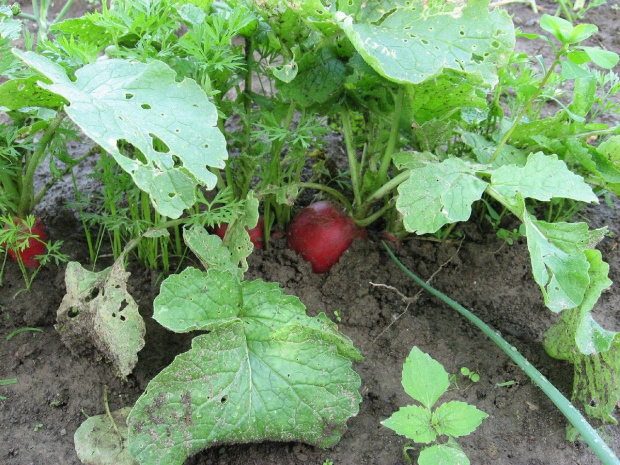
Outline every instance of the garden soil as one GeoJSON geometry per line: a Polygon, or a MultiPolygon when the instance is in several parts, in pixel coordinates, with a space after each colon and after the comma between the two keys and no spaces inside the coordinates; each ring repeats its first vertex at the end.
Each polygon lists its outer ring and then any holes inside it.
{"type": "MultiPolygon", "coordinates": [[[[353,366],[360,376],[362,401],[358,415],[348,421],[349,428],[337,445],[327,451],[300,443],[266,443],[212,448],[186,460],[187,465],[279,464],[392,465],[404,463],[403,448],[407,441],[379,423],[399,408],[412,402],[401,386],[401,367],[413,345],[442,363],[457,382],[441,401],[460,400],[473,404],[490,415],[474,433],[458,440],[473,464],[538,465],[587,465],[600,463],[582,441],[568,442],[565,438],[566,420],[536,386],[491,341],[451,309],[423,292],[392,263],[382,246],[380,233],[371,230],[367,242],[357,241],[330,272],[320,275],[312,274],[310,266],[285,247],[284,239],[274,240],[269,251],[254,251],[246,278],[279,282],[286,293],[298,296],[312,316],[325,311],[354,342],[365,358],[353,366]],[[477,384],[458,374],[462,366],[481,374],[477,384]]],[[[152,320],[152,302],[163,276],[131,264],[129,287],[147,323],[147,340],[133,374],[121,381],[106,361],[77,358],[64,346],[52,324],[65,291],[64,268],[46,267],[39,273],[30,291],[15,294],[25,286],[17,265],[9,262],[0,291],[0,379],[17,378],[18,383],[0,387],[0,465],[80,464],[74,449],[73,435],[80,424],[89,416],[105,413],[104,394],[112,410],[132,405],[153,377],[189,346],[189,337],[168,332],[152,320]],[[6,335],[22,327],[40,328],[42,332],[25,331],[6,341],[6,335]]],[[[572,390],[573,369],[569,363],[548,358],[542,346],[543,333],[557,319],[544,305],[539,288],[533,281],[527,248],[523,239],[509,246],[482,224],[468,223],[458,225],[455,231],[463,237],[441,243],[413,237],[393,249],[406,266],[464,305],[501,333],[567,396],[572,390]]],[[[88,250],[75,213],[64,205],[75,199],[70,179],[50,192],[38,211],[54,240],[64,240],[63,250],[73,260],[88,264],[88,250]]],[[[610,266],[610,279],[620,284],[620,202],[615,201],[615,210],[603,204],[582,212],[592,228],[608,225],[611,234],[597,246],[610,266]]],[[[598,24],[597,44],[620,52],[620,14],[617,0],[589,12],[585,20],[598,24]]],[[[602,295],[593,313],[605,328],[620,331],[620,288],[616,285],[602,295]]],[[[511,7],[516,23],[528,32],[536,30],[536,17],[525,4],[511,7]]],[[[602,434],[614,451],[620,455],[620,428],[607,425],[602,434]]],[[[90,187],[88,177],[80,176],[80,191],[87,192],[90,187]]],[[[89,147],[74,145],[71,151],[83,154],[89,147]]],[[[548,12],[555,12],[555,4],[539,3],[548,12]]],[[[83,175],[93,170],[92,162],[83,165],[83,175]]],[[[110,265],[102,258],[99,266],[110,265]]]]}

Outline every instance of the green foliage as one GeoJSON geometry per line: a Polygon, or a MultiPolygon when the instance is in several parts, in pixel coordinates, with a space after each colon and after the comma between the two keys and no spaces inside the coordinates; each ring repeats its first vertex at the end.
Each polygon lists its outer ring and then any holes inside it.
{"type": "MultiPolygon", "coordinates": [[[[65,115],[105,152],[103,208],[91,218],[108,232],[117,258],[136,248],[138,257],[150,266],[166,265],[169,246],[178,256],[185,253],[180,233],[207,271],[194,269],[169,277],[158,303],[160,316],[172,330],[208,329],[213,332],[196,338],[193,348],[159,376],[130,416],[130,436],[145,442],[137,422],[157,436],[173,419],[186,422],[180,430],[195,440],[192,451],[218,441],[239,441],[243,430],[249,440],[298,438],[321,446],[337,441],[347,417],[356,411],[355,380],[347,364],[354,353],[339,354],[347,344],[327,321],[307,318],[299,302],[287,315],[299,323],[291,325],[277,319],[261,328],[244,302],[250,291],[269,297],[276,309],[284,297],[268,284],[245,283],[242,279],[252,247],[245,229],[255,225],[262,208],[267,242],[272,223],[285,227],[297,197],[306,189],[316,189],[341,201],[360,227],[383,221],[388,232],[447,235],[457,223],[480,211],[508,242],[521,235],[527,239],[534,277],[550,310],[559,313],[559,323],[547,333],[548,351],[575,363],[577,400],[597,402],[590,412],[606,420],[616,391],[612,386],[618,371],[613,349],[615,333],[600,329],[589,313],[607,283],[606,268],[593,249],[605,232],[569,220],[584,205],[597,202],[599,194],[620,193],[620,129],[596,121],[603,114],[618,111],[619,78],[611,70],[619,61],[616,53],[582,45],[598,28],[543,14],[540,23],[543,34],[520,35],[548,45],[548,60],[514,53],[516,31],[507,13],[478,0],[463,4],[439,1],[344,2],[234,1],[229,2],[152,0],[138,2],[120,0],[101,11],[52,25],[55,41],[40,40],[37,52],[6,53],[22,26],[11,9],[1,8],[0,71],[10,79],[0,87],[0,104],[8,110],[13,123],[0,129],[0,200],[3,210],[25,217],[45,192],[33,193],[33,173],[49,153],[54,182],[76,163],[61,150],[71,134],[65,115]],[[261,411],[276,428],[235,416],[229,394],[217,379],[224,355],[217,347],[229,348],[246,388],[234,392],[240,405],[248,406],[249,370],[270,380],[283,373],[258,370],[262,358],[249,357],[259,343],[267,355],[291,353],[291,343],[318,350],[329,365],[347,367],[340,382],[349,402],[348,410],[339,407],[334,427],[313,411],[299,424],[282,425],[261,411]],[[317,163],[328,120],[343,135],[348,169],[339,169],[325,156],[317,163]],[[200,309],[181,301],[168,308],[169,282],[201,302],[200,309]],[[206,398],[191,366],[203,368],[217,394],[206,398]],[[203,230],[221,221],[230,223],[225,245],[203,230]],[[175,403],[160,402],[165,382],[175,386],[175,403]],[[213,433],[214,420],[229,425],[239,420],[244,427],[213,433]],[[512,215],[522,224],[511,232],[502,228],[505,216],[512,215]],[[214,367],[202,367],[201,355],[213,347],[214,367]],[[216,285],[238,298],[230,302],[210,291],[216,285]],[[156,421],[144,413],[150,404],[162,410],[156,421]],[[197,417],[194,407],[208,409],[215,417],[197,417]],[[303,177],[307,165],[315,165],[313,178],[303,177]],[[227,318],[217,318],[218,308],[227,310],[227,318]],[[562,89],[573,90],[570,102],[562,89]]],[[[432,434],[457,435],[461,430],[445,421],[452,413],[450,405],[430,411],[441,392],[416,388],[424,406],[410,407],[435,425],[432,434]]],[[[144,457],[166,453],[180,461],[189,454],[176,436],[171,447],[164,440],[148,447],[144,457]]],[[[459,453],[451,441],[428,451],[437,458],[459,453]]],[[[255,386],[266,394],[272,392],[262,379],[255,386]]],[[[301,363],[291,375],[305,373],[309,365],[301,363]]]]}
{"type": "Polygon", "coordinates": [[[30,52],[14,52],[26,63],[50,79],[52,84],[39,84],[44,88],[64,97],[70,104],[65,110],[68,116],[92,139],[114,157],[119,165],[130,174],[137,186],[150,194],[154,207],[164,216],[178,218],[184,210],[194,205],[196,201],[195,188],[201,184],[212,190],[216,183],[216,176],[209,171],[208,167],[223,168],[227,156],[224,137],[215,126],[217,122],[217,111],[194,81],[175,82],[175,72],[163,63],[154,61],[144,64],[118,60],[101,61],[81,68],[76,74],[76,82],[71,81],[62,68],[47,59],[30,52]],[[121,153],[118,146],[121,142],[131,144],[137,151],[134,159],[121,153]]]}
{"type": "Polygon", "coordinates": [[[402,373],[402,384],[407,394],[423,405],[411,405],[401,408],[390,417],[381,423],[398,433],[418,443],[429,444],[437,441],[439,436],[448,436],[448,441],[445,445],[437,444],[422,449],[418,460],[418,464],[469,464],[469,461],[454,438],[467,435],[474,431],[488,415],[471,405],[458,401],[445,402],[432,410],[439,398],[449,389],[449,376],[442,365],[414,346],[405,362],[402,373]]]}
{"type": "MultiPolygon", "coordinates": [[[[68,261],[68,256],[60,251],[63,241],[56,241],[48,240],[43,242],[40,237],[31,232],[36,220],[33,215],[29,215],[21,221],[17,221],[11,214],[7,215],[0,215],[0,253],[2,257],[2,262],[0,266],[0,287],[2,283],[7,261],[9,251],[17,252],[17,263],[19,267],[26,286],[24,290],[28,291],[39,272],[45,265],[53,263],[57,266],[68,261]],[[24,264],[19,252],[24,250],[28,246],[31,238],[43,243],[46,252],[42,255],[35,257],[39,261],[39,265],[33,270],[29,271],[24,264]]],[[[16,295],[22,291],[20,290],[16,295]]]]}
{"type": "Polygon", "coordinates": [[[191,454],[214,443],[233,443],[272,440],[286,441],[297,440],[324,447],[335,444],[346,427],[346,419],[356,414],[361,399],[358,390],[361,380],[351,368],[351,361],[362,358],[349,339],[337,331],[337,327],[323,314],[312,318],[305,315],[305,308],[296,297],[284,295],[277,284],[259,281],[245,282],[231,268],[232,263],[218,241],[212,242],[202,232],[194,231],[189,234],[190,245],[210,267],[206,272],[191,267],[165,280],[154,303],[154,318],[169,329],[179,333],[206,329],[209,333],[194,337],[191,350],[178,356],[173,363],[153,379],[130,413],[128,420],[130,449],[140,463],[181,463],[191,454]],[[225,266],[216,267],[214,257],[225,266]],[[188,437],[193,445],[187,449],[188,437]]]}

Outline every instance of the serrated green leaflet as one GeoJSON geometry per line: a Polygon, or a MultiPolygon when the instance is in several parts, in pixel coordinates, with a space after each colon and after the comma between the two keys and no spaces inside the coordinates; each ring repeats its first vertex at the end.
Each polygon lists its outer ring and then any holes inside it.
{"type": "Polygon", "coordinates": [[[450,445],[435,445],[425,449],[421,452],[417,461],[418,465],[436,465],[440,464],[467,465],[471,463],[463,451],[450,445]]]}
{"type": "Polygon", "coordinates": [[[583,178],[571,172],[563,161],[559,160],[556,155],[546,155],[541,152],[529,154],[525,167],[520,167],[512,165],[502,166],[493,173],[491,179],[492,188],[506,198],[514,205],[517,201],[518,192],[524,198],[531,198],[547,202],[553,198],[567,198],[580,201],[598,203],[598,199],[589,185],[585,183],[583,178]]]}
{"type": "Polygon", "coordinates": [[[432,421],[439,435],[446,435],[456,437],[467,435],[474,431],[488,415],[475,407],[464,402],[456,401],[451,401],[440,405],[433,413],[432,421]]]}
{"type": "Polygon", "coordinates": [[[83,422],[75,433],[74,439],[77,456],[84,465],[137,465],[125,443],[127,432],[126,420],[131,408],[126,407],[111,413],[118,433],[112,424],[110,418],[107,414],[92,416],[83,422]]]}
{"type": "Polygon", "coordinates": [[[390,11],[381,22],[364,23],[342,13],[337,14],[341,26],[357,50],[376,71],[388,79],[400,83],[419,83],[439,74],[445,69],[476,75],[489,85],[497,82],[496,67],[505,63],[515,44],[514,26],[506,12],[498,9],[489,12],[488,0],[469,1],[466,6],[445,1],[429,7],[427,2],[417,1],[407,2],[407,7],[401,2],[401,7],[390,11]]]}
{"type": "Polygon", "coordinates": [[[346,428],[346,420],[358,412],[360,378],[351,368],[350,358],[359,359],[359,354],[348,339],[323,315],[313,318],[305,316],[305,307],[296,297],[284,295],[277,284],[259,281],[240,282],[236,275],[214,269],[204,272],[190,268],[165,280],[154,304],[154,318],[165,326],[176,331],[211,330],[209,334],[195,337],[191,350],[177,357],[173,363],[152,380],[143,396],[138,400],[129,418],[131,451],[141,464],[181,464],[190,454],[216,443],[236,443],[266,440],[288,441],[297,440],[324,447],[334,444],[346,428]]]}
{"type": "Polygon", "coordinates": [[[586,290],[590,284],[590,280],[588,272],[590,266],[588,262],[584,251],[601,239],[602,230],[589,231],[586,223],[551,223],[537,220],[524,210],[523,216],[534,278],[541,288],[547,307],[553,311],[558,312],[578,306],[583,301],[586,290]]]}
{"type": "Polygon", "coordinates": [[[449,388],[449,379],[448,374],[440,363],[436,361],[416,347],[413,347],[403,366],[402,377],[402,384],[407,394],[422,404],[429,410],[439,398],[449,388]]]}
{"type": "Polygon", "coordinates": [[[436,439],[437,435],[431,426],[431,411],[425,407],[414,405],[408,405],[393,413],[391,417],[381,422],[381,424],[393,430],[398,434],[405,436],[419,443],[427,444],[432,442],[436,439]]]}
{"type": "Polygon", "coordinates": [[[65,275],[67,292],[57,312],[57,323],[55,327],[59,332],[64,343],[76,354],[88,353],[93,348],[113,363],[120,376],[125,377],[131,373],[138,359],[137,354],[144,345],[145,324],[139,313],[137,304],[127,290],[127,280],[130,274],[123,269],[122,260],[118,259],[113,266],[99,272],[92,272],[85,269],[77,262],[69,262],[65,275]]]}
{"type": "Polygon", "coordinates": [[[430,164],[421,168],[412,169],[410,177],[398,187],[399,196],[396,202],[396,207],[403,215],[403,220],[406,230],[422,234],[435,232],[446,224],[469,219],[471,212],[471,204],[480,198],[488,184],[476,176],[476,171],[474,167],[459,159],[448,159],[438,164],[430,164]]]}
{"type": "Polygon", "coordinates": [[[121,60],[103,60],[83,67],[76,72],[76,81],[72,82],[60,66],[45,58],[30,52],[15,52],[21,60],[51,80],[52,84],[39,83],[41,87],[64,97],[70,103],[65,109],[68,116],[92,139],[112,155],[120,166],[131,175],[138,187],[149,193],[156,209],[164,216],[177,219],[184,210],[195,203],[195,187],[200,184],[211,190],[215,185],[216,177],[208,168],[223,168],[227,155],[224,137],[216,127],[217,111],[197,84],[193,81],[176,82],[174,71],[162,62],[153,61],[146,64],[121,60]],[[132,158],[120,152],[119,145],[130,144],[146,159],[132,158]]]}
{"type": "Polygon", "coordinates": [[[259,217],[259,201],[254,196],[253,191],[249,191],[244,202],[244,209],[241,215],[231,220],[228,226],[224,239],[224,243],[231,252],[232,263],[244,272],[248,270],[247,258],[252,252],[254,248],[247,230],[253,228],[257,225],[259,217]]]}

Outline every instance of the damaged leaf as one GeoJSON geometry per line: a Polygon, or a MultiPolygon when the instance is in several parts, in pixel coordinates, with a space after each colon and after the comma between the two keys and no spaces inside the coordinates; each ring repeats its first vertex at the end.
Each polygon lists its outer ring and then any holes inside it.
{"type": "Polygon", "coordinates": [[[57,322],[56,327],[64,344],[76,355],[93,355],[103,357],[112,362],[121,377],[125,377],[131,373],[137,361],[137,354],[144,345],[145,325],[138,311],[138,306],[127,290],[127,280],[131,273],[124,271],[122,260],[117,260],[113,266],[99,272],[92,272],[85,269],[77,262],[70,262],[67,267],[65,278],[67,292],[57,312],[57,322]]]}

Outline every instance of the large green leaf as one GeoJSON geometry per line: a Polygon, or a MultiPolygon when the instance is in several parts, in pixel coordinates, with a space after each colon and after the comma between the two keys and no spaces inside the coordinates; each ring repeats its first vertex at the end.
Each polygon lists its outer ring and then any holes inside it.
{"type": "Polygon", "coordinates": [[[70,79],[61,67],[50,60],[34,53],[15,51],[16,55],[28,65],[47,77],[53,84],[38,83],[41,87],[64,97],[69,103],[65,110],[69,117],[92,139],[112,155],[121,167],[131,175],[138,187],[149,193],[156,209],[164,216],[178,218],[184,210],[195,203],[195,187],[200,184],[211,190],[216,184],[216,177],[208,168],[223,168],[227,156],[225,139],[217,127],[217,110],[197,84],[191,80],[175,81],[176,73],[164,63],[157,61],[142,63],[119,60],[101,60],[77,70],[75,83],[70,79]],[[118,147],[127,143],[140,152],[133,158],[121,153],[118,147]]]}
{"type": "Polygon", "coordinates": [[[553,311],[558,312],[576,307],[582,303],[586,290],[590,284],[589,270],[590,265],[586,257],[585,250],[595,245],[604,235],[604,229],[589,231],[586,223],[551,223],[537,220],[524,209],[523,216],[534,278],[541,288],[547,307],[553,311]]]}
{"type": "Polygon", "coordinates": [[[383,16],[372,18],[372,22],[360,22],[342,12],[336,14],[342,28],[357,50],[376,71],[388,79],[401,83],[420,83],[447,70],[476,75],[488,84],[497,83],[497,67],[506,63],[515,43],[514,25],[505,10],[495,9],[489,12],[489,2],[485,0],[468,1],[466,5],[456,2],[428,2],[419,0],[394,2],[394,8],[377,11],[383,16]]]}
{"type": "Polygon", "coordinates": [[[620,333],[617,333],[609,349],[603,352],[589,355],[577,354],[573,360],[575,368],[572,399],[582,405],[588,415],[599,419],[606,423],[617,424],[617,419],[612,414],[620,401],[620,333]]]}
{"type": "Polygon", "coordinates": [[[342,91],[346,75],[346,68],[344,63],[327,48],[322,48],[318,53],[305,55],[299,62],[297,76],[288,83],[279,83],[278,86],[285,98],[299,102],[303,106],[309,106],[313,104],[321,104],[336,96],[342,91]]]}
{"type": "Polygon", "coordinates": [[[346,420],[358,412],[360,378],[351,368],[351,360],[361,357],[351,343],[324,314],[311,318],[305,315],[305,307],[296,297],[284,295],[277,284],[259,281],[241,282],[235,274],[213,269],[205,272],[189,268],[180,274],[169,277],[162,285],[161,292],[154,302],[154,318],[173,331],[209,330],[210,333],[194,338],[191,350],[178,356],[173,363],[152,380],[143,396],[138,400],[129,418],[131,451],[141,464],[181,464],[190,454],[216,443],[240,443],[268,440],[305,442],[323,447],[336,443],[346,428],[346,420]]]}
{"type": "Polygon", "coordinates": [[[448,159],[440,163],[433,163],[417,169],[412,169],[410,177],[398,187],[399,196],[396,203],[396,207],[403,215],[403,220],[406,230],[422,234],[435,232],[446,224],[455,222],[468,220],[471,214],[471,204],[480,198],[488,184],[477,177],[475,167],[459,159],[448,159]]]}
{"type": "Polygon", "coordinates": [[[492,188],[499,193],[513,204],[517,203],[518,193],[524,198],[531,198],[547,202],[553,198],[567,198],[580,201],[598,203],[598,199],[589,185],[585,183],[583,178],[571,172],[563,161],[559,160],[556,155],[546,155],[541,152],[537,152],[529,155],[525,166],[505,165],[493,172],[491,179],[492,188]]]}

